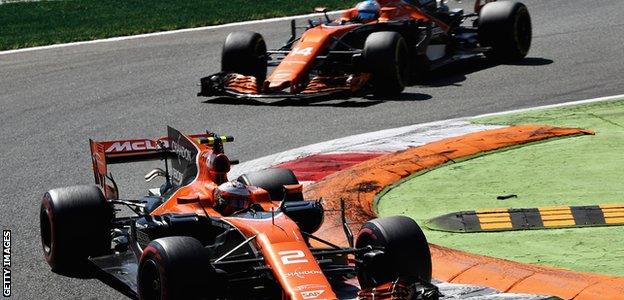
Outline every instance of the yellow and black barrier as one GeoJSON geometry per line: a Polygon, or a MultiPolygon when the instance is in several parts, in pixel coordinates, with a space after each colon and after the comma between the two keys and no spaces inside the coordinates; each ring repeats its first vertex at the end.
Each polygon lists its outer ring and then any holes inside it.
{"type": "Polygon", "coordinates": [[[451,232],[483,232],[540,229],[603,226],[624,225],[624,204],[607,204],[605,205],[579,206],[560,206],[533,208],[488,209],[483,210],[455,212],[439,216],[426,221],[425,225],[428,229],[451,232]]]}

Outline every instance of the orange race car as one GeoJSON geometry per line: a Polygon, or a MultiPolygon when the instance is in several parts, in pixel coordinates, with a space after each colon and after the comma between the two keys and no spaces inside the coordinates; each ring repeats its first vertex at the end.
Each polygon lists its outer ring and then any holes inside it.
{"type": "Polygon", "coordinates": [[[325,212],[320,200],[304,200],[301,186],[289,169],[272,169],[244,174],[231,182],[226,176],[233,162],[223,153],[223,144],[234,140],[229,136],[219,136],[212,133],[188,136],[168,127],[168,136],[155,140],[148,139],[90,142],[96,185],[67,187],[50,190],[43,196],[40,213],[41,237],[45,259],[56,273],[72,274],[88,266],[96,266],[121,286],[126,295],[142,299],[437,299],[440,293],[431,282],[431,259],[426,239],[416,222],[409,218],[400,216],[376,219],[365,223],[355,240],[347,224],[342,203],[343,229],[350,245],[341,247],[312,235],[322,224],[325,212]],[[108,170],[110,164],[134,162],[145,160],[164,160],[164,169],[156,168],[144,176],[147,182],[161,176],[164,183],[139,199],[120,199],[118,186],[108,170]]]}
{"type": "Polygon", "coordinates": [[[221,72],[202,78],[200,96],[218,96],[259,99],[274,98],[309,98],[339,94],[348,95],[373,93],[378,96],[393,96],[401,93],[405,87],[414,84],[422,73],[458,60],[483,55],[498,61],[513,61],[523,59],[529,50],[532,37],[531,19],[526,6],[521,3],[512,1],[476,0],[473,13],[466,13],[461,9],[450,9],[443,0],[370,0],[359,3],[355,8],[347,10],[334,20],[329,18],[324,7],[315,10],[326,14],[324,19],[309,21],[303,34],[297,38],[295,21],[291,21],[291,36],[283,47],[276,50],[268,50],[262,35],[252,32],[233,32],[227,37],[223,46],[221,62],[221,72]],[[276,67],[267,75],[267,67],[276,67]]]}

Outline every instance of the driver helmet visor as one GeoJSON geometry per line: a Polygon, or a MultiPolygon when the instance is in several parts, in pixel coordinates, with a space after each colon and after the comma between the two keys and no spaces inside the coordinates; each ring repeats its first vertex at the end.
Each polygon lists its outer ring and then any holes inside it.
{"type": "Polygon", "coordinates": [[[361,11],[358,13],[358,17],[363,20],[368,20],[375,19],[377,15],[377,13],[376,12],[366,11],[361,11]]]}

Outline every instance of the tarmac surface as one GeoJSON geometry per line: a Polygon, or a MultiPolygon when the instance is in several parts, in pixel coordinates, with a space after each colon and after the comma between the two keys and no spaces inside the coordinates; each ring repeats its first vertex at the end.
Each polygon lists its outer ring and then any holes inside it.
{"type": "MultiPolygon", "coordinates": [[[[423,85],[410,88],[399,98],[386,100],[354,99],[310,103],[290,101],[267,104],[232,101],[213,101],[195,97],[199,78],[219,70],[221,43],[230,31],[251,30],[261,32],[272,47],[280,46],[288,37],[289,27],[286,21],[217,29],[210,29],[176,34],[0,55],[0,118],[4,124],[0,139],[2,191],[0,228],[12,230],[12,246],[13,296],[18,299],[121,298],[121,294],[97,280],[72,279],[52,273],[41,255],[38,218],[40,198],[47,189],[76,184],[90,184],[93,180],[87,140],[152,137],[166,135],[165,125],[171,125],[188,134],[208,130],[236,136],[237,141],[225,147],[231,158],[247,160],[314,143],[350,135],[419,123],[588,98],[621,94],[624,75],[622,48],[624,41],[624,2],[619,0],[588,1],[574,0],[526,0],[533,19],[534,40],[528,58],[518,64],[493,66],[482,60],[461,63],[431,75],[423,85]]],[[[121,168],[127,174],[117,176],[118,181],[139,182],[149,168],[139,165],[133,169],[121,168]]],[[[137,196],[142,190],[135,185],[122,192],[125,196],[137,196]]]]}

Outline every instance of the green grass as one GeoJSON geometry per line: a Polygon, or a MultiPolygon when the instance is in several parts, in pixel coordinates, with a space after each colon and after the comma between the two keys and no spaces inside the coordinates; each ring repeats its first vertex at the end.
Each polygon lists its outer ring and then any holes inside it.
{"type": "MultiPolygon", "coordinates": [[[[594,129],[597,135],[559,139],[486,155],[458,163],[445,166],[408,180],[392,189],[380,199],[377,208],[380,215],[406,214],[420,221],[454,211],[490,208],[515,208],[557,205],[586,205],[610,203],[624,203],[624,101],[616,101],[479,119],[474,122],[486,124],[545,124],[594,129]],[[501,201],[496,196],[510,193],[517,194],[518,198],[501,201]]],[[[430,242],[470,252],[530,263],[543,264],[581,271],[618,275],[624,275],[624,227],[612,227],[559,229],[486,233],[450,233],[425,230],[430,242]]]]}
{"type": "Polygon", "coordinates": [[[76,0],[25,2],[0,5],[0,50],[12,49],[52,44],[95,39],[202,26],[312,12],[314,6],[324,6],[331,10],[351,6],[355,1],[339,0],[308,0],[304,1],[284,0],[265,0],[259,1],[237,0],[76,0]]]}

